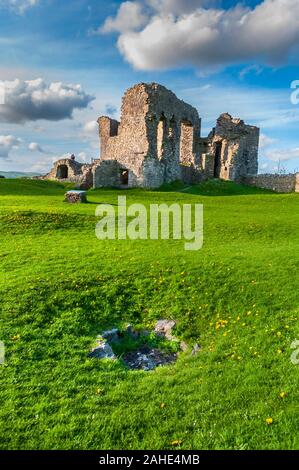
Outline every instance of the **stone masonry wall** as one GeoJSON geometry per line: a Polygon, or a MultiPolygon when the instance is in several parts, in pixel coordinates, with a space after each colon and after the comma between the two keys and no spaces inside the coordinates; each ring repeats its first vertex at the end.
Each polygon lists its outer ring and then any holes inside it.
{"type": "Polygon", "coordinates": [[[228,113],[224,113],[218,118],[216,126],[210,134],[210,153],[214,159],[214,176],[226,180],[240,181],[243,176],[253,176],[257,174],[258,170],[258,157],[259,131],[258,127],[246,125],[241,119],[233,119],[228,113]]]}
{"type": "Polygon", "coordinates": [[[284,193],[299,192],[299,173],[295,174],[280,175],[276,174],[261,174],[253,177],[249,177],[243,178],[242,182],[245,184],[271,190],[280,193],[284,193]]]}
{"type": "Polygon", "coordinates": [[[101,156],[90,165],[86,165],[76,162],[74,158],[59,160],[45,178],[74,182],[83,188],[96,187],[134,187],[155,188],[178,179],[188,184],[202,181],[207,178],[218,178],[239,181],[244,177],[256,176],[258,168],[258,153],[259,131],[257,127],[246,125],[242,120],[232,118],[227,112],[218,118],[216,126],[206,139],[201,137],[201,120],[197,110],[192,106],[177,98],[175,94],[163,86],[155,83],[140,83],[127,90],[122,101],[121,122],[106,116],[98,118],[101,156]]]}
{"type": "MultiPolygon", "coordinates": [[[[165,182],[182,179],[181,164],[194,164],[199,161],[200,156],[196,155],[195,136],[200,134],[200,119],[196,109],[180,100],[170,91],[158,84],[146,84],[142,83],[128,90],[123,99],[120,124],[106,117],[98,118],[101,142],[101,161],[117,160],[121,169],[129,170],[129,181],[128,186],[159,187],[165,182]]],[[[95,172],[95,186],[102,184],[101,163],[95,172]]],[[[121,183],[119,169],[115,169],[114,180],[114,185],[118,187],[121,183]]]]}
{"type": "Polygon", "coordinates": [[[72,158],[60,159],[54,163],[53,167],[49,173],[43,177],[45,179],[61,181],[66,181],[70,182],[77,183],[78,187],[85,189],[90,189],[93,185],[93,181],[92,166],[88,164],[85,164],[77,162],[74,157],[72,158]]]}

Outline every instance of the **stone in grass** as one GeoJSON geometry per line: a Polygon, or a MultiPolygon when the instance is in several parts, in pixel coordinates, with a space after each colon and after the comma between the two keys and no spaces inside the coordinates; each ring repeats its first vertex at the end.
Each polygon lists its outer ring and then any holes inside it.
{"type": "Polygon", "coordinates": [[[140,370],[149,371],[161,366],[170,364],[176,361],[177,357],[177,354],[160,350],[156,348],[151,348],[147,346],[142,346],[139,350],[127,352],[122,358],[124,362],[130,369],[135,370],[140,370]]]}
{"type": "Polygon", "coordinates": [[[181,351],[185,352],[186,351],[189,349],[188,345],[185,341],[181,341],[180,343],[180,347],[181,351]]]}
{"type": "MultiPolygon", "coordinates": [[[[129,323],[126,327],[126,331],[133,339],[137,339],[140,335],[140,333],[136,331],[132,325],[130,324],[129,323]]],[[[146,332],[142,332],[143,337],[144,336],[147,336],[146,332]]]]}
{"type": "Polygon", "coordinates": [[[120,331],[116,328],[112,328],[114,329],[104,331],[101,336],[105,339],[110,342],[117,341],[119,338],[120,331]]]}
{"type": "Polygon", "coordinates": [[[65,193],[65,202],[72,203],[72,204],[77,203],[86,203],[87,201],[87,195],[86,197],[87,192],[86,191],[78,190],[72,190],[65,193]]]}
{"type": "Polygon", "coordinates": [[[116,359],[116,357],[111,347],[108,343],[106,339],[105,338],[104,340],[102,336],[97,338],[97,341],[96,345],[88,355],[88,357],[92,358],[103,359],[116,359]]]}
{"type": "Polygon", "coordinates": [[[192,355],[194,356],[201,350],[201,346],[197,343],[196,343],[193,348],[192,351],[192,355]]]}
{"type": "Polygon", "coordinates": [[[157,321],[154,332],[160,335],[165,336],[167,339],[172,340],[175,338],[172,335],[172,329],[175,327],[176,323],[174,320],[170,320],[162,319],[157,321]]]}

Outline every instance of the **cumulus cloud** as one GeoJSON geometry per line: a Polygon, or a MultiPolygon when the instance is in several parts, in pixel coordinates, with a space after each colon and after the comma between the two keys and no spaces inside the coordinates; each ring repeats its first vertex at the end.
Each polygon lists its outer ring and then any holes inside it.
{"type": "Polygon", "coordinates": [[[29,8],[36,6],[39,2],[39,0],[0,0],[0,7],[6,7],[11,8],[21,14],[26,10],[29,8]]]}
{"type": "Polygon", "coordinates": [[[222,66],[234,63],[243,63],[248,60],[253,60],[259,63],[271,65],[276,65],[286,60],[294,47],[299,45],[299,0],[264,0],[254,8],[238,5],[228,10],[214,6],[209,2],[190,0],[186,1],[174,0],[143,0],[143,2],[126,2],[122,4],[115,18],[108,18],[102,28],[102,32],[119,31],[118,48],[125,58],[129,62],[137,69],[144,70],[157,70],[186,65],[192,65],[200,68],[222,66]],[[127,3],[138,8],[139,14],[141,5],[149,12],[145,26],[136,23],[132,26],[127,22],[120,24],[120,15],[122,10],[127,3]]]}
{"type": "Polygon", "coordinates": [[[11,81],[0,81],[0,88],[4,88],[5,92],[5,97],[4,104],[0,106],[0,122],[17,123],[23,123],[29,121],[46,120],[53,121],[57,121],[68,118],[71,119],[75,109],[85,109],[94,98],[86,93],[79,84],[66,84],[59,82],[55,82],[48,84],[42,79],[38,79],[29,81],[22,81],[18,79],[11,81]]]}
{"type": "Polygon", "coordinates": [[[50,152],[46,152],[41,146],[41,145],[36,142],[32,142],[28,145],[28,149],[32,152],[44,153],[48,153],[50,152]]]}
{"type": "Polygon", "coordinates": [[[11,135],[0,135],[0,158],[3,159],[8,159],[11,150],[18,148],[21,144],[22,143],[21,139],[15,137],[11,135]]]}
{"type": "Polygon", "coordinates": [[[146,14],[143,11],[142,5],[136,2],[126,1],[121,4],[119,9],[115,18],[111,17],[107,18],[104,24],[99,30],[100,33],[121,32],[131,31],[139,28],[145,24],[148,18],[146,14]]]}

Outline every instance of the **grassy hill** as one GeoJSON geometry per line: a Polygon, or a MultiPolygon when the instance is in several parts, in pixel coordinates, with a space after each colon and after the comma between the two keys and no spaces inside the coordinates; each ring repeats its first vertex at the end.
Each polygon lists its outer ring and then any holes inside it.
{"type": "Polygon", "coordinates": [[[298,449],[298,389],[299,367],[291,363],[291,343],[299,337],[299,194],[277,194],[224,182],[208,182],[203,185],[185,188],[180,185],[171,185],[159,191],[132,190],[119,193],[127,196],[128,203],[204,203],[204,247],[199,251],[187,252],[181,240],[145,241],[99,241],[94,234],[96,205],[102,203],[117,204],[118,190],[93,190],[88,193],[89,204],[68,205],[62,201],[66,186],[53,182],[18,180],[0,180],[1,279],[0,336],[6,347],[6,363],[0,366],[0,449],[170,449],[174,440],[180,449],[298,449]],[[174,318],[177,322],[176,335],[191,346],[197,342],[202,349],[195,357],[189,351],[181,353],[176,364],[148,372],[127,370],[120,361],[109,362],[86,358],[93,340],[103,329],[130,323],[150,328],[158,318],[174,318]]]}

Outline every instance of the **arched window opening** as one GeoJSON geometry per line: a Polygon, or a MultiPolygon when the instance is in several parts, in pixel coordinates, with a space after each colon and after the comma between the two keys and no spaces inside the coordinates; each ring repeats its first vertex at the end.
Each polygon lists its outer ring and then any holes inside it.
{"type": "Polygon", "coordinates": [[[56,177],[59,179],[67,179],[68,177],[68,166],[66,165],[59,165],[57,169],[57,173],[56,177]]]}

